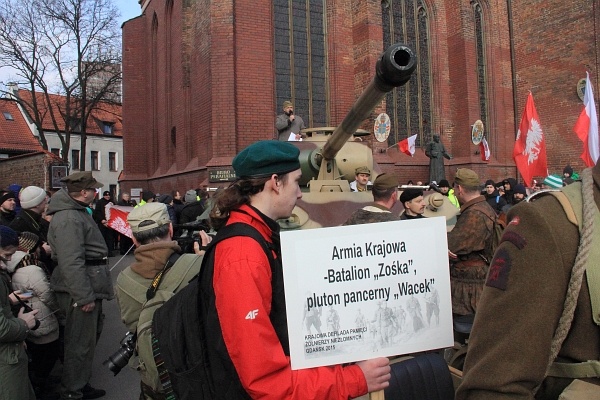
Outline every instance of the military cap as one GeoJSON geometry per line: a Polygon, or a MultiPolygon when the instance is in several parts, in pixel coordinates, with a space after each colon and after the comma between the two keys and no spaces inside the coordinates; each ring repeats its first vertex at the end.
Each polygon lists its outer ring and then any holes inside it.
{"type": "Polygon", "coordinates": [[[399,182],[397,178],[391,174],[383,173],[378,175],[373,184],[373,190],[380,190],[384,191],[392,188],[396,188],[399,186],[399,182]]]}
{"type": "Polygon", "coordinates": [[[133,233],[145,231],[171,223],[167,209],[166,204],[158,202],[151,202],[135,208],[128,214],[127,220],[133,233]],[[151,222],[141,227],[140,224],[145,221],[151,222]]]}
{"type": "Polygon", "coordinates": [[[299,157],[300,151],[290,143],[273,140],[267,140],[254,143],[242,150],[233,160],[232,165],[238,178],[253,178],[266,177],[273,174],[285,174],[300,168],[299,157]]]}
{"type": "Polygon", "coordinates": [[[96,180],[92,175],[92,171],[81,171],[68,175],[60,180],[65,183],[69,192],[76,192],[87,189],[95,188],[100,188],[104,186],[104,185],[96,180]]]}
{"type": "Polygon", "coordinates": [[[368,167],[366,166],[362,166],[355,169],[355,175],[362,174],[372,175],[368,167]]]}
{"type": "Polygon", "coordinates": [[[477,173],[472,170],[465,168],[461,168],[457,170],[455,177],[455,183],[462,186],[469,187],[479,187],[480,183],[479,177],[478,177],[477,173]]]}
{"type": "Polygon", "coordinates": [[[420,196],[423,196],[423,189],[409,188],[407,189],[406,189],[401,193],[400,198],[401,203],[406,203],[404,202],[410,201],[420,196]]]}
{"type": "Polygon", "coordinates": [[[292,107],[293,107],[293,105],[291,101],[284,101],[283,104],[283,108],[292,107]]]}

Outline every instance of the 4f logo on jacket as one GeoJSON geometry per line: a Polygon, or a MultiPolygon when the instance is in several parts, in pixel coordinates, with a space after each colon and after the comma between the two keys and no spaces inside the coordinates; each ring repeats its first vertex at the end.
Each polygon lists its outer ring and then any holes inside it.
{"type": "Polygon", "coordinates": [[[252,310],[246,315],[245,319],[255,319],[258,314],[258,309],[254,309],[256,310],[252,310]]]}

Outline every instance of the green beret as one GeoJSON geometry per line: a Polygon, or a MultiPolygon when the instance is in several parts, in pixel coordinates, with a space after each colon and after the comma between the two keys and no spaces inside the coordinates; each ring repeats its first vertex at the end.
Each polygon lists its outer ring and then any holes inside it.
{"type": "Polygon", "coordinates": [[[403,191],[400,196],[400,202],[403,204],[408,201],[410,201],[420,196],[423,196],[424,193],[422,189],[412,188],[408,188],[403,191]]]}
{"type": "Polygon", "coordinates": [[[399,182],[397,178],[391,174],[383,173],[378,175],[373,184],[373,190],[380,190],[384,191],[392,188],[396,188],[399,186],[399,182]]]}
{"type": "Polygon", "coordinates": [[[480,186],[480,181],[477,173],[472,170],[465,168],[459,168],[455,176],[455,184],[467,187],[476,187],[480,186]]]}
{"type": "Polygon", "coordinates": [[[274,174],[285,174],[300,168],[299,158],[300,150],[288,142],[283,142],[275,140],[267,140],[254,143],[242,150],[233,160],[232,165],[238,178],[254,178],[265,177],[274,174]]]}

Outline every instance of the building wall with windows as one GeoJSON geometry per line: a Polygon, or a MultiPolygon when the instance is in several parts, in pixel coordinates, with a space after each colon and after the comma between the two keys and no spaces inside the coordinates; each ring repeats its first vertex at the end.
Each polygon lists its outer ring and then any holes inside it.
{"type": "MultiPolygon", "coordinates": [[[[85,170],[92,171],[95,178],[105,185],[101,190],[109,190],[110,185],[117,185],[119,174],[123,168],[123,140],[121,136],[112,136],[87,134],[85,170]],[[92,154],[96,153],[96,161],[94,162],[92,154]]],[[[72,132],[68,159],[69,171],[74,172],[80,170],[79,159],[81,147],[81,135],[72,132]]],[[[57,134],[53,132],[45,132],[49,150],[57,156],[62,157],[61,149],[61,144],[57,134]]]]}
{"type": "Polygon", "coordinates": [[[123,24],[123,119],[125,132],[123,186],[128,187],[147,187],[156,192],[195,187],[206,181],[210,168],[230,166],[234,155],[253,141],[275,138],[274,120],[285,100],[292,100],[308,126],[337,126],[374,75],[375,62],[387,45],[400,41],[414,48],[419,60],[418,68],[408,84],[389,93],[362,127],[372,131],[374,119],[381,112],[389,113],[393,129],[386,143],[366,140],[381,170],[395,173],[403,181],[427,180],[429,160],[422,149],[436,132],[454,158],[446,163],[446,176],[451,180],[458,167],[471,167],[484,178],[500,179],[518,175],[511,156],[517,128],[528,91],[532,90],[549,144],[548,160],[551,172],[561,170],[568,160],[578,169],[583,165],[576,159],[582,148],[570,132],[582,106],[574,88],[588,68],[598,93],[598,75],[600,15],[598,1],[542,2],[492,2],[488,0],[223,0],[169,0],[162,2],[142,0],[143,14],[123,24]],[[471,141],[472,124],[482,119],[492,155],[489,163],[482,162],[477,148],[471,141]],[[397,151],[395,143],[417,133],[417,153],[411,158],[397,151]]]}

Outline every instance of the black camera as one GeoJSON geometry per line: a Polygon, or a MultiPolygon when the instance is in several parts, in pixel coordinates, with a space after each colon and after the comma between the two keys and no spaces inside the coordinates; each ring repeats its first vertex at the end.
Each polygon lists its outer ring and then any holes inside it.
{"type": "Polygon", "coordinates": [[[202,246],[202,242],[199,231],[209,232],[210,228],[206,220],[199,220],[187,223],[175,225],[174,228],[178,235],[173,237],[173,241],[174,239],[180,247],[183,253],[187,253],[194,254],[194,250],[193,245],[195,241],[202,246]]]}
{"type": "Polygon", "coordinates": [[[115,376],[127,365],[130,359],[133,355],[135,351],[135,346],[137,339],[136,333],[127,332],[125,336],[120,343],[121,345],[119,349],[105,360],[102,364],[107,366],[109,370],[113,372],[115,376]]]}

